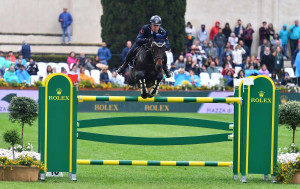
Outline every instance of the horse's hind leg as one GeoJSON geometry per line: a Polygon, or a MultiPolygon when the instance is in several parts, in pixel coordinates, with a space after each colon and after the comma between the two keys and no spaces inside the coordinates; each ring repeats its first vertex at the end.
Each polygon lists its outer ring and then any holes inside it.
{"type": "Polygon", "coordinates": [[[145,99],[145,97],[146,99],[148,95],[147,95],[148,93],[145,81],[144,73],[141,71],[136,71],[135,77],[139,86],[141,89],[141,97],[145,99]]]}
{"type": "Polygon", "coordinates": [[[150,97],[150,98],[158,94],[158,91],[160,82],[163,78],[163,74],[161,73],[159,73],[156,77],[155,83],[152,88],[149,94],[148,93],[148,97],[150,97]]]}

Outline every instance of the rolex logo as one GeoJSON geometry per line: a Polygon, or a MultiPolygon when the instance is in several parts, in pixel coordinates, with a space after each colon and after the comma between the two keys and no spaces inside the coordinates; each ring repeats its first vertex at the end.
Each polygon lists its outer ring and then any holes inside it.
{"type": "Polygon", "coordinates": [[[264,91],[259,91],[258,93],[260,98],[264,98],[263,97],[265,93],[264,91]]]}
{"type": "Polygon", "coordinates": [[[56,89],[57,95],[61,95],[62,91],[62,89],[60,88],[58,88],[56,89]]]}

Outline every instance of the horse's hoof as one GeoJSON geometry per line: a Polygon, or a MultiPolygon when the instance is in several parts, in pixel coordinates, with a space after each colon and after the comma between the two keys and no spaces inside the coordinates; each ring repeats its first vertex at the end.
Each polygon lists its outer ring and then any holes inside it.
{"type": "Polygon", "coordinates": [[[140,95],[142,96],[141,97],[144,99],[146,99],[148,97],[148,93],[144,93],[140,95]]]}

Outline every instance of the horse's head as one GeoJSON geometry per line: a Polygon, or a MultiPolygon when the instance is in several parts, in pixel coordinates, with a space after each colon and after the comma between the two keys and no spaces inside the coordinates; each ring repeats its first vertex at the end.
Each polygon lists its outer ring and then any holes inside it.
{"type": "Polygon", "coordinates": [[[166,50],[166,43],[165,41],[167,34],[163,35],[157,34],[156,35],[151,44],[151,50],[155,65],[155,67],[157,71],[161,70],[163,62],[165,50],[166,50]]]}

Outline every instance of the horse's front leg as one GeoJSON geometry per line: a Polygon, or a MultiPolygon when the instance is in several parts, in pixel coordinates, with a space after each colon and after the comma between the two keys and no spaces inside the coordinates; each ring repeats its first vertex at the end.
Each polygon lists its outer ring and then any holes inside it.
{"type": "Polygon", "coordinates": [[[136,71],[135,76],[136,79],[140,89],[141,89],[141,97],[145,99],[146,97],[147,99],[148,93],[148,92],[145,81],[145,76],[143,71],[136,71]]]}
{"type": "Polygon", "coordinates": [[[158,94],[159,85],[161,80],[163,79],[163,75],[162,72],[159,72],[156,77],[155,83],[154,84],[148,96],[149,97],[151,98],[152,97],[158,94]]]}

